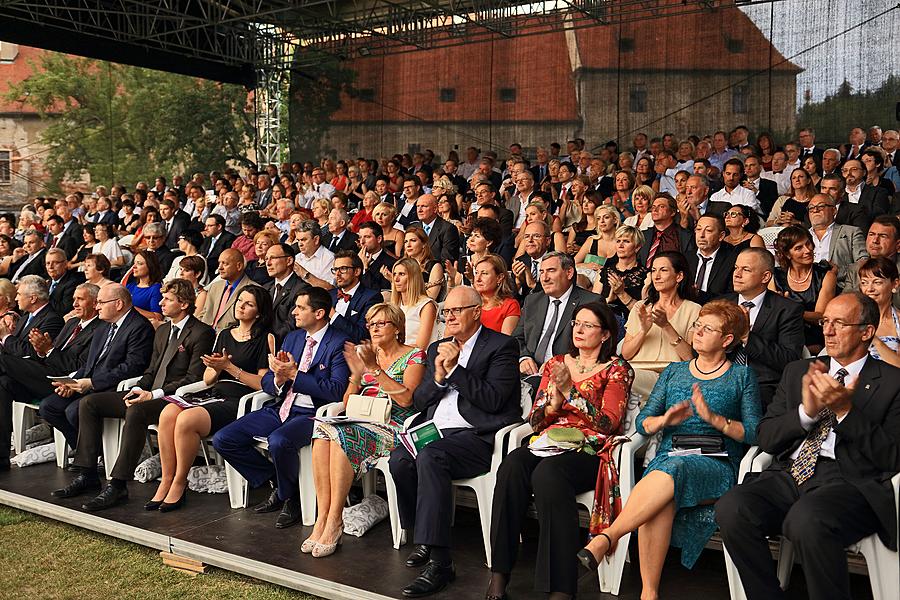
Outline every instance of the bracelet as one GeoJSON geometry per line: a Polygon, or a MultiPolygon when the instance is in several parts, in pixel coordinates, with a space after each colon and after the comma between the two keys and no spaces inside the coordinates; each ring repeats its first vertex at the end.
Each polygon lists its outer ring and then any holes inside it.
{"type": "Polygon", "coordinates": [[[679,345],[683,340],[684,342],[684,338],[679,334],[677,338],[673,341],[669,342],[671,346],[675,347],[679,345]]]}
{"type": "Polygon", "coordinates": [[[380,376],[383,372],[382,369],[379,368],[372,371],[371,372],[372,375],[376,378],[380,376]]]}
{"type": "Polygon", "coordinates": [[[357,378],[351,376],[348,380],[350,384],[359,386],[361,383],[361,379],[357,378]]]}
{"type": "Polygon", "coordinates": [[[732,423],[731,419],[727,418],[725,418],[725,424],[722,430],[721,429],[722,433],[723,433],[727,435],[727,431],[729,427],[732,423]]]}

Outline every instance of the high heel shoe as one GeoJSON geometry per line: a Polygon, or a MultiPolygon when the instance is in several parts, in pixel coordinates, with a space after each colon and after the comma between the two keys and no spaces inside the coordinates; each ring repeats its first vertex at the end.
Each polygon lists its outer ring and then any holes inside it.
{"type": "Polygon", "coordinates": [[[343,531],[342,531],[337,540],[331,544],[326,544],[316,543],[311,553],[314,558],[323,558],[331,555],[335,553],[342,542],[343,531]]]}
{"type": "Polygon", "coordinates": [[[305,554],[309,554],[313,552],[314,549],[318,542],[310,537],[303,542],[300,547],[300,551],[305,554]]]}
{"type": "Polygon", "coordinates": [[[186,501],[187,491],[185,488],[180,498],[176,502],[172,503],[161,502],[158,510],[162,513],[170,512],[178,509],[182,507],[186,501]]]}
{"type": "MultiPolygon", "coordinates": [[[[599,564],[593,552],[586,547],[577,553],[577,557],[580,563],[589,571],[595,571],[599,568],[599,564]]],[[[604,559],[608,561],[608,557],[614,552],[615,548],[610,537],[606,534],[601,532],[597,535],[603,537],[607,540],[609,547],[604,555],[604,559]]]]}
{"type": "Polygon", "coordinates": [[[149,511],[154,511],[158,510],[163,501],[149,500],[144,506],[144,510],[149,511]]]}

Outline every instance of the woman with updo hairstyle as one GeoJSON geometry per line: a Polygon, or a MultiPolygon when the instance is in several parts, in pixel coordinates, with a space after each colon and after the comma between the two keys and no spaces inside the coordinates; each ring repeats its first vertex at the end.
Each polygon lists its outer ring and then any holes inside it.
{"type": "Polygon", "coordinates": [[[448,284],[450,288],[462,285],[471,285],[474,280],[474,266],[485,257],[497,251],[502,239],[502,231],[499,222],[490,218],[481,217],[474,220],[471,233],[466,240],[468,255],[462,254],[456,263],[449,260],[445,261],[445,267],[448,277],[448,284]]]}
{"type": "Polygon", "coordinates": [[[396,207],[392,204],[385,202],[381,202],[374,207],[373,212],[373,220],[381,226],[383,231],[383,239],[382,248],[394,257],[398,257],[402,255],[404,243],[404,231],[395,227],[397,214],[396,207]]]}
{"type": "Polygon", "coordinates": [[[616,255],[615,232],[621,224],[621,214],[613,207],[605,204],[598,207],[595,211],[596,234],[589,237],[583,244],[574,258],[577,268],[589,269],[596,272],[601,270],[607,259],[616,255]],[[594,257],[588,262],[588,256],[594,257]]]}
{"type": "Polygon", "coordinates": [[[501,257],[495,254],[488,254],[473,262],[474,268],[473,288],[478,292],[482,299],[481,324],[486,327],[511,336],[521,318],[521,307],[516,299],[508,277],[507,265],[501,257]]]}
{"type": "Polygon", "coordinates": [[[734,256],[749,247],[765,247],[764,239],[756,233],[759,228],[759,219],[749,206],[742,204],[735,204],[725,211],[724,218],[727,229],[727,234],[724,241],[732,245],[734,256]]]}
{"type": "Polygon", "coordinates": [[[895,294],[900,286],[900,275],[896,264],[893,259],[880,257],[867,259],[859,266],[859,291],[875,301],[879,309],[880,319],[872,343],[869,347],[869,353],[872,358],[900,367],[900,316],[892,302],[895,294]]]}

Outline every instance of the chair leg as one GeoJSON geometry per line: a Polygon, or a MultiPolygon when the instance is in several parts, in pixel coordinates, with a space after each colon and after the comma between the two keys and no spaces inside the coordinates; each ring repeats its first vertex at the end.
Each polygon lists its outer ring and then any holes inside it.
{"type": "Polygon", "coordinates": [[[723,547],[726,569],[727,578],[730,591],[730,600],[747,600],[747,597],[741,581],[739,573],[730,556],[726,548],[723,547]]]}
{"type": "Polygon", "coordinates": [[[362,478],[362,485],[363,497],[367,497],[376,494],[377,484],[377,471],[371,468],[362,478]]]}
{"type": "Polygon", "coordinates": [[[398,550],[405,542],[405,531],[402,530],[400,522],[397,495],[396,487],[391,475],[388,460],[386,457],[378,460],[375,465],[375,469],[381,472],[385,480],[385,487],[388,499],[389,513],[389,518],[392,531],[393,547],[398,550]]]}
{"type": "Polygon", "coordinates": [[[246,508],[248,500],[248,483],[226,460],[225,469],[226,479],[231,509],[246,508]]]}
{"type": "Polygon", "coordinates": [[[871,536],[860,542],[860,552],[865,558],[873,596],[873,600],[885,600],[896,597],[897,582],[900,581],[900,559],[897,552],[889,551],[876,536],[871,536]]]}
{"type": "Polygon", "coordinates": [[[483,475],[474,482],[473,489],[475,492],[478,507],[487,567],[491,568],[491,558],[492,554],[491,549],[490,533],[492,513],[493,492],[495,484],[495,477],[491,475],[483,475]]]}
{"type": "Polygon", "coordinates": [[[315,525],[316,517],[316,500],[314,479],[313,474],[311,445],[307,445],[300,449],[299,453],[300,471],[299,475],[300,489],[301,512],[302,520],[304,526],[311,526],[315,525]]]}
{"type": "MultiPolygon", "coordinates": [[[[18,454],[25,450],[25,431],[34,425],[34,413],[32,408],[25,403],[19,402],[12,402],[12,415],[13,445],[15,453],[18,454]]],[[[1,442],[8,443],[9,439],[1,442]]]]}
{"type": "Polygon", "coordinates": [[[124,426],[124,419],[110,418],[105,418],[103,423],[102,444],[103,451],[105,472],[107,480],[112,478],[112,470],[118,455],[121,441],[121,437],[124,426]]]}
{"type": "Polygon", "coordinates": [[[783,590],[787,589],[790,583],[791,574],[794,562],[794,552],[792,543],[784,537],[781,537],[779,556],[777,564],[777,575],[780,586],[783,590]]]}
{"type": "Polygon", "coordinates": [[[625,563],[628,556],[628,549],[631,533],[627,533],[618,540],[616,550],[610,558],[609,564],[605,561],[601,561],[598,571],[601,592],[618,595],[624,570],[625,563]]]}
{"type": "Polygon", "coordinates": [[[57,464],[59,468],[65,468],[67,465],[67,451],[68,449],[64,435],[58,430],[54,429],[54,441],[57,464]]]}

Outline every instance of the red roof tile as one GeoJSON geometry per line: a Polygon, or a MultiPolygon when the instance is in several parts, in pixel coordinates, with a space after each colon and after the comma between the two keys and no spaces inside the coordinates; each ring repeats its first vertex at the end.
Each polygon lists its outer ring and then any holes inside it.
{"type": "Polygon", "coordinates": [[[47,51],[41,49],[19,45],[18,54],[11,63],[0,63],[0,113],[14,113],[37,114],[37,110],[27,103],[5,101],[5,96],[13,85],[19,83],[32,74],[33,70],[30,63],[39,64],[41,56],[47,51]]]}

